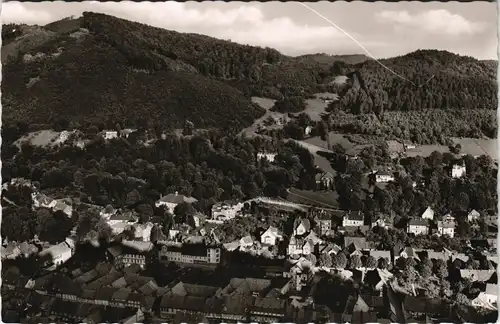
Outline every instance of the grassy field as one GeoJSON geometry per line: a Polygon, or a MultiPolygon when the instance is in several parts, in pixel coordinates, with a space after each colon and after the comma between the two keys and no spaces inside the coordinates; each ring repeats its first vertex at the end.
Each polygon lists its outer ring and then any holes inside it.
{"type": "Polygon", "coordinates": [[[338,99],[338,95],[333,93],[316,93],[314,99],[306,99],[306,109],[302,112],[308,114],[312,121],[321,121],[321,114],[325,113],[325,108],[327,107],[327,103],[326,103],[320,98],[324,97],[325,98],[338,99]]]}
{"type": "Polygon", "coordinates": [[[295,188],[291,188],[288,193],[287,200],[295,203],[315,206],[319,207],[338,208],[338,196],[336,192],[328,191],[322,191],[300,190],[295,188]]]}
{"type": "Polygon", "coordinates": [[[43,130],[41,131],[33,132],[26,135],[17,140],[14,144],[19,147],[22,143],[26,142],[30,142],[34,146],[46,147],[47,146],[56,144],[56,140],[60,137],[60,132],[56,132],[52,130],[43,130]]]}
{"type": "MultiPolygon", "coordinates": [[[[490,156],[493,159],[498,160],[498,154],[497,139],[483,139],[461,138],[453,138],[453,143],[461,145],[461,154],[469,154],[475,156],[486,154],[490,156]]],[[[437,151],[443,153],[450,152],[448,147],[444,145],[419,145],[414,149],[409,150],[406,154],[407,156],[414,157],[419,155],[425,157],[430,155],[433,151],[437,151]]]]}

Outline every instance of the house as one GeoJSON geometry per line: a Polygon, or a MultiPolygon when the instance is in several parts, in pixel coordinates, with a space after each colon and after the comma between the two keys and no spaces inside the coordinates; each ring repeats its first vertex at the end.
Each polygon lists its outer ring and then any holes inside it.
{"type": "Polygon", "coordinates": [[[329,234],[332,228],[332,214],[322,209],[318,209],[320,210],[312,210],[309,214],[314,215],[314,219],[317,225],[317,229],[320,235],[320,236],[327,235],[329,234]]]}
{"type": "Polygon", "coordinates": [[[74,251],[68,242],[65,241],[58,244],[50,247],[41,251],[39,254],[40,257],[44,257],[46,256],[50,258],[49,264],[50,262],[56,267],[68,261],[73,255],[74,251]]]}
{"type": "Polygon", "coordinates": [[[318,253],[319,255],[324,254],[335,255],[342,250],[341,247],[336,244],[332,243],[324,244],[325,243],[320,243],[318,246],[318,253]]]}
{"type": "Polygon", "coordinates": [[[414,248],[412,247],[408,246],[402,249],[397,248],[394,248],[394,258],[393,260],[394,262],[401,257],[406,258],[412,258],[420,262],[420,258],[419,253],[423,250],[414,248]]]}
{"type": "Polygon", "coordinates": [[[196,264],[208,264],[215,265],[221,263],[221,247],[216,245],[196,244],[183,244],[179,246],[163,246],[160,251],[160,259],[179,263],[196,264]]]}
{"type": "Polygon", "coordinates": [[[262,152],[258,152],[260,153],[257,153],[257,159],[258,161],[262,160],[266,160],[271,163],[275,161],[275,157],[277,156],[277,153],[262,152]]]}
{"type": "Polygon", "coordinates": [[[460,277],[463,279],[467,278],[469,280],[473,282],[486,282],[490,280],[492,276],[496,273],[496,270],[477,270],[461,269],[460,272],[460,277]]]}
{"type": "Polygon", "coordinates": [[[192,204],[198,201],[197,200],[197,199],[179,194],[176,190],[175,194],[169,194],[165,196],[160,197],[160,198],[155,204],[155,205],[158,209],[160,206],[165,206],[167,209],[169,213],[173,214],[174,212],[175,207],[179,204],[184,203],[192,204]]]}
{"type": "Polygon", "coordinates": [[[407,229],[407,233],[411,233],[415,235],[427,235],[429,232],[429,227],[428,220],[424,219],[420,219],[414,218],[408,222],[407,229]]]}
{"type": "Polygon", "coordinates": [[[278,241],[282,239],[282,235],[281,235],[276,227],[272,226],[270,226],[266,231],[261,234],[261,243],[274,246],[277,242],[278,241]]]}
{"type": "Polygon", "coordinates": [[[60,211],[64,213],[69,218],[71,218],[72,214],[73,208],[72,206],[67,204],[64,200],[57,200],[56,203],[52,209],[55,212],[60,211]]]}
{"type": "Polygon", "coordinates": [[[250,235],[248,235],[246,236],[241,238],[239,242],[240,242],[240,247],[244,249],[247,248],[252,247],[254,243],[254,241],[250,235]]]}
{"type": "Polygon", "coordinates": [[[454,164],[452,167],[451,176],[454,178],[459,178],[463,177],[466,173],[466,167],[463,165],[458,164],[454,164]]]}
{"type": "Polygon", "coordinates": [[[379,215],[378,214],[372,222],[371,226],[372,228],[375,227],[387,228],[388,226],[385,221],[383,217],[379,215]]]}
{"type": "Polygon", "coordinates": [[[494,213],[487,213],[484,218],[485,223],[495,225],[499,224],[498,223],[498,215],[494,213]]]}
{"type": "Polygon", "coordinates": [[[471,222],[479,220],[480,216],[480,213],[474,209],[473,210],[469,212],[467,218],[468,222],[471,222]]]}
{"type": "Polygon", "coordinates": [[[334,178],[332,174],[328,172],[321,172],[316,174],[315,179],[318,191],[319,190],[330,190],[333,188],[334,178]]]}
{"type": "Polygon", "coordinates": [[[151,232],[154,226],[151,222],[149,222],[145,224],[135,224],[133,225],[134,233],[135,238],[147,242],[149,242],[151,237],[151,232]]]}
{"type": "Polygon", "coordinates": [[[407,150],[415,149],[416,147],[416,145],[410,142],[406,141],[402,144],[404,145],[404,149],[407,150]]]}
{"type": "Polygon", "coordinates": [[[378,292],[381,296],[383,292],[384,285],[390,281],[393,276],[393,274],[387,270],[385,269],[381,269],[375,268],[377,269],[369,270],[367,271],[364,277],[364,281],[374,292],[378,292]]]}
{"type": "Polygon", "coordinates": [[[378,183],[385,183],[389,182],[394,181],[395,178],[394,178],[393,174],[385,170],[379,170],[381,171],[376,171],[375,176],[375,181],[378,183]]]}
{"type": "Polygon", "coordinates": [[[147,257],[149,251],[139,251],[135,249],[128,246],[122,245],[112,245],[107,250],[107,259],[114,264],[117,269],[123,269],[128,267],[132,265],[138,265],[141,269],[145,269],[147,265],[148,261],[147,257]]]}
{"type": "Polygon", "coordinates": [[[374,257],[377,261],[382,258],[386,259],[389,263],[391,259],[391,255],[390,251],[378,250],[369,250],[369,256],[370,256],[374,257]]]}
{"type": "Polygon", "coordinates": [[[303,238],[306,240],[310,240],[313,244],[315,247],[317,244],[321,244],[323,242],[316,233],[312,230],[303,238]]]}
{"type": "Polygon", "coordinates": [[[422,219],[426,219],[433,220],[434,218],[434,212],[432,208],[431,207],[427,207],[427,208],[423,213],[421,216],[422,219]]]}
{"type": "Polygon", "coordinates": [[[240,212],[244,206],[244,204],[240,202],[238,203],[224,202],[220,202],[222,203],[217,203],[212,206],[211,211],[211,219],[218,221],[227,221],[232,219],[236,217],[240,212]]]}
{"type": "Polygon", "coordinates": [[[293,236],[290,240],[287,250],[287,255],[308,255],[314,252],[314,244],[312,240],[307,240],[294,237],[293,236]]]}
{"type": "Polygon", "coordinates": [[[116,209],[112,207],[114,206],[108,205],[105,208],[100,211],[100,217],[106,219],[104,220],[109,220],[112,216],[116,214],[119,211],[116,209]]]}
{"type": "Polygon", "coordinates": [[[307,136],[309,136],[311,134],[313,127],[311,126],[307,126],[304,131],[304,135],[307,136]]]}
{"type": "Polygon", "coordinates": [[[1,246],[1,256],[2,260],[5,259],[16,259],[17,257],[21,255],[21,251],[17,244],[13,242],[9,242],[6,247],[1,246]]]}
{"type": "Polygon", "coordinates": [[[32,196],[33,208],[47,208],[51,209],[55,206],[57,202],[53,199],[49,197],[42,193],[36,193],[34,192],[30,195],[32,196]]]}
{"type": "Polygon", "coordinates": [[[204,214],[197,212],[198,213],[188,215],[187,218],[186,223],[192,227],[196,229],[202,227],[206,219],[206,217],[204,214]]]}
{"type": "Polygon", "coordinates": [[[442,220],[444,221],[438,221],[437,224],[438,235],[447,235],[452,238],[454,237],[454,233],[455,225],[454,221],[452,221],[454,222],[442,220]]]}
{"type": "Polygon", "coordinates": [[[116,224],[121,223],[126,223],[130,225],[132,225],[138,222],[138,217],[134,212],[128,211],[124,211],[126,212],[122,212],[116,213],[110,217],[107,221],[108,225],[112,227],[116,224]]]}
{"type": "Polygon", "coordinates": [[[131,134],[137,131],[138,130],[134,129],[127,128],[120,131],[120,137],[124,138],[128,138],[131,134]]]}
{"type": "Polygon", "coordinates": [[[345,214],[342,221],[342,226],[345,227],[352,227],[363,226],[364,224],[364,214],[360,211],[352,211],[345,214]]]}
{"type": "Polygon", "coordinates": [[[478,296],[474,299],[472,301],[472,306],[481,308],[485,308],[495,310],[497,309],[498,289],[498,288],[497,284],[493,284],[487,283],[486,287],[484,292],[480,292],[478,296]]]}
{"type": "Polygon", "coordinates": [[[373,323],[377,322],[377,318],[376,313],[371,311],[369,306],[367,304],[361,297],[361,295],[357,294],[352,294],[347,300],[346,305],[342,314],[342,319],[341,319],[343,323],[373,323]]]}
{"type": "Polygon", "coordinates": [[[299,218],[297,218],[294,222],[294,228],[293,235],[296,236],[300,236],[304,235],[310,231],[311,227],[311,225],[309,219],[299,218]]]}
{"type": "Polygon", "coordinates": [[[106,140],[108,140],[113,139],[118,137],[118,133],[117,131],[109,130],[105,130],[101,132],[102,137],[106,140]]]}
{"type": "Polygon", "coordinates": [[[350,254],[357,253],[355,254],[361,255],[361,251],[366,250],[369,248],[368,243],[365,237],[348,236],[344,236],[344,249],[350,254]]]}

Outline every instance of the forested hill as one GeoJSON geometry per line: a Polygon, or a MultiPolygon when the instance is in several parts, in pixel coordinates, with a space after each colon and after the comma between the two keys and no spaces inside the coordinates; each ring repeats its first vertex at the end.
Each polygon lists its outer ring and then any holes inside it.
{"type": "Polygon", "coordinates": [[[471,57],[457,55],[446,51],[430,50],[421,50],[402,56],[379,61],[394,72],[412,82],[405,81],[375,61],[368,61],[358,64],[353,67],[357,72],[350,88],[342,99],[344,108],[356,114],[373,112],[378,113],[384,110],[400,110],[405,111],[431,108],[446,109],[497,109],[497,87],[496,76],[497,72],[496,63],[481,61],[471,57]]]}
{"type": "Polygon", "coordinates": [[[2,31],[2,37],[6,42],[2,49],[3,72],[2,95],[4,121],[21,120],[30,123],[50,123],[58,119],[72,120],[76,123],[93,119],[98,121],[109,120],[131,124],[145,118],[165,127],[178,127],[187,118],[198,127],[229,126],[241,129],[263,114],[263,110],[250,102],[251,95],[280,99],[286,97],[306,97],[316,92],[340,91],[343,96],[343,109],[359,114],[389,110],[416,110],[428,108],[496,108],[496,64],[441,51],[418,51],[404,56],[383,60],[384,64],[419,85],[435,75],[427,84],[419,88],[398,78],[375,62],[361,55],[343,56],[331,56],[320,54],[291,57],[282,54],[274,49],[243,45],[202,35],[180,33],[125,20],[102,14],[86,12],[80,19],[66,19],[43,26],[10,26],[2,31]],[[332,81],[339,75],[352,76],[346,86],[340,86],[332,81]],[[4,59],[4,52],[9,54],[9,60],[4,59]]]}

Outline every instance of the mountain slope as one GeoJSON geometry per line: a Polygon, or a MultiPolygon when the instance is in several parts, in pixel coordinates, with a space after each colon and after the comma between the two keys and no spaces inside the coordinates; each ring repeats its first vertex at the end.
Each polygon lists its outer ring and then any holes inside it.
{"type": "Polygon", "coordinates": [[[21,120],[31,123],[50,123],[60,118],[80,122],[90,119],[101,121],[111,119],[133,125],[137,119],[145,118],[165,127],[179,127],[186,118],[192,120],[197,127],[225,126],[240,128],[250,125],[255,118],[263,114],[263,110],[249,101],[251,95],[280,99],[284,97],[306,97],[316,92],[339,91],[342,98],[342,109],[355,114],[374,113],[379,114],[385,110],[458,109],[496,108],[497,93],[496,82],[496,64],[441,51],[418,51],[404,56],[382,60],[385,65],[418,85],[431,80],[420,87],[400,79],[374,61],[361,55],[345,56],[331,56],[319,54],[289,57],[273,49],[238,44],[202,35],[180,33],[153,27],[101,14],[85,12],[82,18],[61,20],[43,27],[31,26],[20,34],[12,31],[1,34],[9,42],[1,49],[11,46],[11,58],[3,68],[2,95],[4,120],[21,120]],[[335,85],[335,77],[346,75],[351,79],[347,84],[335,85]],[[34,39],[28,43],[23,39],[34,39]]]}
{"type": "Polygon", "coordinates": [[[496,65],[480,61],[471,57],[460,56],[446,51],[428,50],[420,50],[403,56],[382,60],[381,62],[399,75],[411,82],[402,79],[383,67],[375,61],[368,61],[358,64],[353,67],[356,72],[351,79],[352,86],[344,95],[342,104],[345,109],[355,114],[372,112],[380,113],[384,110],[418,110],[435,108],[442,109],[497,109],[497,98],[496,65]]]}
{"type": "Polygon", "coordinates": [[[250,125],[255,118],[263,114],[263,109],[254,105],[239,91],[221,82],[201,76],[193,72],[193,68],[183,62],[176,63],[175,59],[165,58],[152,51],[147,54],[161,62],[167,62],[162,69],[155,70],[132,65],[129,57],[100,37],[82,29],[77,33],[63,33],[35,48],[30,48],[16,59],[3,67],[4,77],[2,84],[3,118],[7,121],[24,121],[28,123],[50,123],[60,118],[75,122],[112,120],[126,124],[135,124],[137,120],[145,118],[166,127],[178,127],[188,118],[198,127],[228,126],[239,128],[250,125]]]}

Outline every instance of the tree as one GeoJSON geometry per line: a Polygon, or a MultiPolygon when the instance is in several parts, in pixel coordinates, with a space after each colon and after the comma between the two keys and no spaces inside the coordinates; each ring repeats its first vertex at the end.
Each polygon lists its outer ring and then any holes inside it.
{"type": "Polygon", "coordinates": [[[442,280],[447,277],[448,277],[448,269],[446,264],[443,260],[439,259],[438,259],[434,261],[434,267],[433,271],[436,276],[440,279],[442,280]]]}
{"type": "Polygon", "coordinates": [[[327,253],[322,253],[324,254],[321,254],[318,261],[319,261],[319,266],[324,267],[331,267],[333,262],[331,255],[327,253]]]}
{"type": "Polygon", "coordinates": [[[454,299],[455,303],[455,304],[460,305],[470,305],[471,303],[470,299],[469,299],[462,293],[457,293],[454,299]]]}
{"type": "Polygon", "coordinates": [[[362,265],[361,259],[360,256],[356,255],[351,255],[350,259],[349,260],[349,269],[356,269],[361,267],[362,265]]]}
{"type": "Polygon", "coordinates": [[[127,194],[125,204],[128,206],[133,206],[140,202],[142,199],[140,194],[138,190],[136,189],[134,189],[127,194]]]}
{"type": "Polygon", "coordinates": [[[194,128],[194,124],[191,121],[187,120],[186,120],[183,127],[183,135],[186,136],[193,135],[194,128]]]}
{"type": "Polygon", "coordinates": [[[176,222],[177,223],[181,224],[186,223],[187,220],[187,216],[191,215],[196,212],[196,211],[192,205],[192,204],[187,203],[183,202],[175,206],[174,211],[175,218],[176,222]]]}
{"type": "Polygon", "coordinates": [[[379,258],[378,263],[378,268],[383,269],[387,269],[389,265],[389,261],[386,258],[382,257],[383,258],[379,258]]]}
{"type": "Polygon", "coordinates": [[[370,255],[365,260],[364,266],[367,268],[373,268],[377,267],[377,261],[374,257],[370,255]]]}
{"type": "Polygon", "coordinates": [[[339,251],[332,259],[332,266],[335,268],[344,269],[347,265],[348,260],[344,253],[340,252],[339,251]]]}

